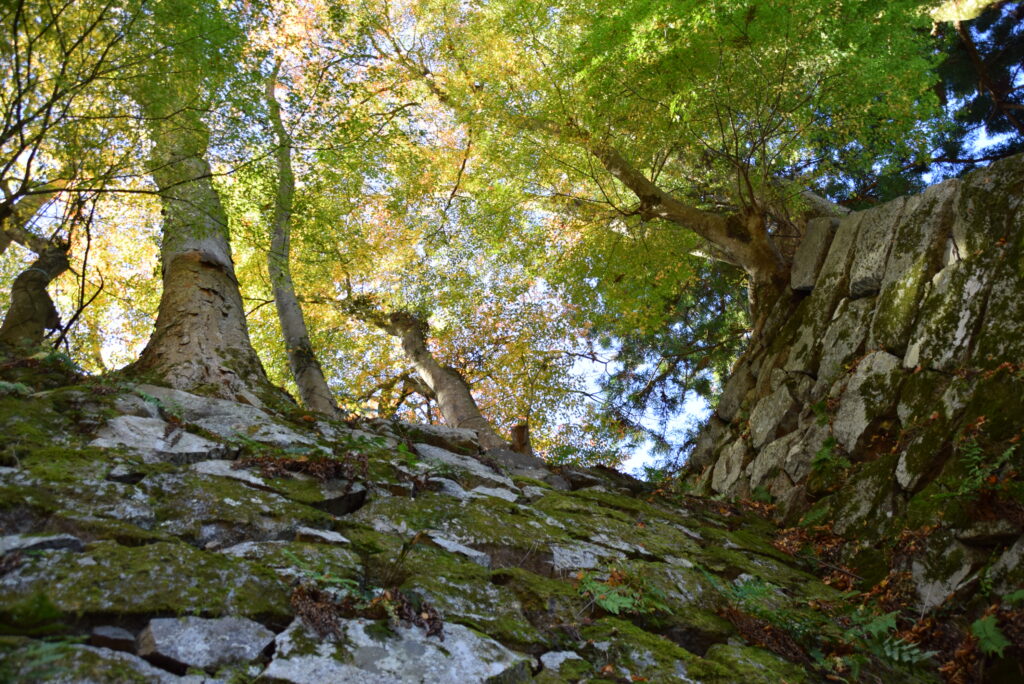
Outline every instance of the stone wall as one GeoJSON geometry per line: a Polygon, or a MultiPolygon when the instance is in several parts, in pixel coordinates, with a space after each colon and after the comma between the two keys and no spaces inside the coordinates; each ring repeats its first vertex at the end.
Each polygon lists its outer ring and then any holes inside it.
{"type": "Polygon", "coordinates": [[[1024,426],[1024,156],[1016,156],[961,178],[932,186],[923,193],[835,219],[815,219],[796,254],[789,297],[776,304],[767,335],[739,361],[690,459],[704,488],[718,494],[774,501],[782,519],[828,521],[840,535],[874,539],[924,525],[939,525],[952,539],[981,541],[984,553],[1008,545],[1021,534],[1021,506],[996,491],[994,512],[978,512],[991,480],[1006,484],[1011,495],[1020,497],[1021,456],[1015,445],[1024,426]]]}

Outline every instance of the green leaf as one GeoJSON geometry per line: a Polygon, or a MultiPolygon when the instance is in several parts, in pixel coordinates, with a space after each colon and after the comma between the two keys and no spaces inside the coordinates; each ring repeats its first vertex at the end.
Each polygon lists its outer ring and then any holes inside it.
{"type": "Polygon", "coordinates": [[[1011,605],[1019,602],[1024,601],[1024,588],[1013,592],[1003,597],[1003,601],[1011,605]]]}
{"type": "Polygon", "coordinates": [[[865,625],[862,630],[867,634],[877,637],[892,631],[896,629],[895,612],[891,612],[884,615],[876,617],[865,625]]]}
{"type": "Polygon", "coordinates": [[[1011,644],[999,628],[995,617],[990,615],[976,620],[971,626],[971,631],[979,640],[979,646],[986,655],[995,655],[1002,657],[1004,649],[1011,644]]]}
{"type": "Polygon", "coordinates": [[[615,615],[619,615],[622,610],[631,611],[635,609],[635,602],[633,598],[614,591],[608,591],[608,592],[596,595],[595,602],[603,609],[615,615]]]}

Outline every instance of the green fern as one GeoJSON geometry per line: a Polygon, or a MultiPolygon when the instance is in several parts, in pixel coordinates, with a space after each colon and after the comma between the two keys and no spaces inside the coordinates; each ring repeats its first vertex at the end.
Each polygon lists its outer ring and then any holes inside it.
{"type": "Polygon", "coordinates": [[[1011,645],[999,627],[995,617],[990,615],[976,620],[971,626],[971,631],[978,639],[978,647],[987,655],[995,655],[1002,658],[1004,649],[1011,645]]]}

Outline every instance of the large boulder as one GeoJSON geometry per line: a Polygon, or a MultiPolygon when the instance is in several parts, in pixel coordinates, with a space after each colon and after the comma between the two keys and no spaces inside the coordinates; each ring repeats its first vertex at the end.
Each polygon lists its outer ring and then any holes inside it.
{"type": "Polygon", "coordinates": [[[189,668],[197,668],[213,672],[222,666],[248,663],[257,659],[274,643],[275,634],[260,624],[243,618],[233,617],[210,619],[194,617],[152,619],[138,638],[138,655],[158,663],[169,669],[176,669],[183,672],[189,668]]]}
{"type": "Polygon", "coordinates": [[[446,624],[443,637],[429,635],[417,627],[391,627],[379,622],[358,619],[340,621],[341,638],[321,640],[300,621],[295,621],[277,639],[274,659],[262,675],[262,679],[293,684],[322,684],[326,682],[358,682],[366,684],[387,684],[439,682],[525,682],[530,680],[532,659],[511,651],[492,639],[484,637],[461,625],[446,624]]]}
{"type": "Polygon", "coordinates": [[[174,463],[190,463],[206,459],[217,458],[225,451],[223,446],[160,419],[124,415],[113,418],[99,431],[90,446],[101,448],[113,448],[122,447],[141,455],[145,462],[152,463],[164,461],[174,463]]]}
{"type": "Polygon", "coordinates": [[[796,291],[811,291],[814,287],[818,275],[839,224],[839,219],[830,217],[814,218],[809,221],[804,236],[795,253],[791,270],[791,288],[796,291]]]}

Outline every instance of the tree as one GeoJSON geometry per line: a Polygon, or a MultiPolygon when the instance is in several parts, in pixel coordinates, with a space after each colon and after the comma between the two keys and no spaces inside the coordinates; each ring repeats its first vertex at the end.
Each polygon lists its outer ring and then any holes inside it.
{"type": "Polygon", "coordinates": [[[892,158],[888,163],[869,168],[847,163],[839,156],[837,166],[848,169],[845,174],[835,175],[823,184],[823,192],[851,208],[865,208],[899,196],[921,192],[930,183],[962,175],[992,161],[1024,151],[1024,142],[1020,114],[1024,96],[1021,80],[1024,76],[1024,5],[1016,2],[971,2],[964,0],[941,7],[931,14],[935,22],[931,32],[938,61],[934,90],[943,111],[928,147],[911,154],[892,158]]]}
{"type": "Polygon", "coordinates": [[[59,315],[47,291],[49,284],[69,268],[66,245],[43,248],[31,266],[17,277],[12,285],[11,304],[0,327],[0,342],[11,346],[33,348],[43,341],[45,331],[59,329],[61,324],[59,315]]]}
{"type": "Polygon", "coordinates": [[[266,96],[268,110],[278,146],[276,151],[277,169],[277,188],[273,220],[272,242],[267,257],[267,266],[273,289],[273,295],[286,347],[291,372],[303,403],[313,410],[332,417],[338,412],[310,340],[301,306],[296,295],[290,267],[291,216],[293,211],[295,184],[291,161],[291,140],[283,123],[275,92],[280,64],[278,60],[271,76],[267,81],[266,96]]]}
{"type": "Polygon", "coordinates": [[[489,134],[483,146],[496,156],[506,154],[510,146],[535,147],[533,154],[513,153],[534,167],[512,170],[557,193],[604,203],[632,225],[649,221],[676,225],[699,236],[703,252],[741,268],[750,279],[757,331],[768,306],[785,288],[792,251],[807,216],[821,211],[822,203],[800,201],[805,187],[837,171],[825,150],[857,150],[855,162],[867,166],[925,144],[926,122],[934,119],[928,20],[921,2],[759,2],[698,3],[689,0],[536,4],[507,0],[478,6],[413,2],[378,29],[399,49],[405,70],[422,78],[428,88],[489,134]],[[415,39],[405,44],[392,26],[419,17],[415,39]]]}
{"type": "Polygon", "coordinates": [[[101,150],[112,142],[106,127],[120,118],[121,112],[110,106],[113,91],[112,82],[146,56],[130,50],[141,8],[135,0],[106,0],[95,3],[79,3],[68,0],[52,3],[31,3],[15,0],[0,10],[0,71],[6,75],[0,84],[0,197],[0,225],[12,217],[15,228],[23,227],[36,208],[66,187],[72,176],[91,181],[93,185],[108,172],[101,150]],[[21,217],[12,216],[18,204],[21,217]]]}
{"type": "MultiPolygon", "coordinates": [[[[40,6],[18,2],[6,13],[0,58],[15,76],[2,85],[5,223],[0,248],[64,233],[27,222],[45,200],[102,191],[103,231],[75,235],[69,255],[79,302],[111,282],[74,337],[94,354],[109,329],[126,327],[120,358],[127,357],[156,303],[148,265],[155,220],[141,208],[154,190],[162,205],[160,299],[155,332],[135,366],[180,387],[265,403],[270,380],[285,384],[290,367],[299,394],[312,411],[357,410],[462,423],[487,418],[494,440],[528,419],[538,448],[567,433],[594,455],[646,434],[660,439],[682,396],[713,397],[718,380],[747,341],[757,343],[770,304],[786,294],[791,257],[809,216],[843,211],[831,202],[859,192],[866,203],[914,182],[903,167],[934,157],[937,139],[966,144],[966,130],[983,120],[1012,128],[1018,105],[1019,17],[1014,3],[995,3],[998,17],[944,28],[937,44],[926,10],[938,3],[907,0],[723,0],[576,0],[569,2],[406,0],[341,5],[318,0],[228,4],[205,0],[109,0],[40,6]],[[951,106],[968,108],[973,118],[955,131],[944,118],[939,85],[951,106]],[[590,386],[577,370],[605,362],[602,379],[590,386]],[[962,57],[935,70],[956,40],[962,57]],[[283,65],[269,80],[274,55],[283,65]]],[[[14,264],[14,247],[1,265],[10,279],[25,268],[14,264]]],[[[55,298],[61,308],[76,307],[58,279],[55,298]]]]}
{"type": "Polygon", "coordinates": [[[139,105],[152,143],[151,170],[163,207],[162,239],[160,253],[163,288],[154,332],[133,370],[155,374],[178,389],[207,391],[260,406],[270,398],[270,387],[260,361],[250,341],[229,242],[227,216],[213,182],[213,173],[206,159],[210,133],[201,116],[229,73],[233,50],[237,50],[241,35],[237,27],[221,15],[215,3],[195,8],[194,3],[169,0],[157,6],[149,38],[163,47],[162,58],[151,60],[132,85],[132,95],[139,105]]]}
{"type": "Polygon", "coordinates": [[[400,340],[403,352],[425,383],[438,404],[446,424],[455,427],[475,430],[483,448],[508,448],[508,442],[499,435],[481,413],[465,379],[455,367],[441,365],[429,350],[427,343],[429,328],[423,319],[408,311],[381,311],[379,307],[371,298],[350,296],[341,303],[342,308],[351,315],[375,326],[400,340]]]}

